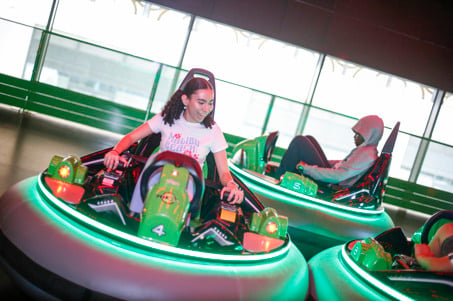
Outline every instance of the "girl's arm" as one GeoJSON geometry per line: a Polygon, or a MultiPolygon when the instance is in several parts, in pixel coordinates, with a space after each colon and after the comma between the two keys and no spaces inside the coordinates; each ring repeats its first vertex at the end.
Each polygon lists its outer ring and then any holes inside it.
{"type": "Polygon", "coordinates": [[[123,137],[112,150],[105,155],[104,160],[104,165],[108,168],[113,170],[117,168],[120,161],[125,165],[128,161],[119,155],[129,148],[132,144],[145,137],[153,133],[149,126],[147,122],[146,122],[134,130],[123,137]]]}
{"type": "Polygon", "coordinates": [[[227,201],[234,204],[238,204],[242,203],[243,199],[243,191],[240,190],[238,186],[233,180],[228,166],[226,150],[224,150],[214,153],[214,157],[216,165],[220,179],[221,184],[224,186],[221,192],[221,199],[225,191],[229,192],[229,196],[227,201]]]}
{"type": "Polygon", "coordinates": [[[429,246],[425,244],[415,244],[414,248],[416,258],[418,263],[424,268],[428,270],[434,271],[445,272],[453,272],[453,264],[450,258],[453,254],[448,256],[435,257],[429,246]]]}

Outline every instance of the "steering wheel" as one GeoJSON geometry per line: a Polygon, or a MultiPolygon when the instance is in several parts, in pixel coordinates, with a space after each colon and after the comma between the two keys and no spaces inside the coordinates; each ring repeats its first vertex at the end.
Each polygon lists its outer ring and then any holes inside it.
{"type": "Polygon", "coordinates": [[[194,184],[194,195],[190,205],[189,211],[192,217],[198,216],[201,206],[201,199],[203,195],[204,189],[203,173],[200,166],[196,160],[188,156],[169,151],[165,151],[156,156],[151,164],[143,170],[141,183],[140,186],[140,194],[143,201],[145,200],[148,190],[149,190],[148,183],[152,174],[159,169],[161,169],[166,164],[172,164],[178,167],[183,167],[188,170],[189,173],[192,177],[194,184]]]}
{"type": "Polygon", "coordinates": [[[429,242],[429,233],[433,225],[438,221],[443,218],[450,219],[453,221],[453,210],[443,210],[438,212],[429,218],[424,225],[423,228],[421,235],[421,243],[426,244],[430,243],[429,242]]]}
{"type": "Polygon", "coordinates": [[[278,138],[279,132],[277,131],[273,132],[271,132],[267,138],[265,143],[265,147],[263,157],[263,161],[267,163],[271,158],[274,150],[275,148],[276,142],[278,138]]]}

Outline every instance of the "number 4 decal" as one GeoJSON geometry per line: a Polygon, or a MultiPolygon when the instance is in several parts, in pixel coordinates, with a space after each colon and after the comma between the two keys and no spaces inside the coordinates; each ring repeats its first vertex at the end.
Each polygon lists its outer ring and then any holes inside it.
{"type": "Polygon", "coordinates": [[[166,234],[164,230],[164,224],[163,226],[162,224],[157,226],[152,229],[152,232],[156,233],[159,237],[164,235],[166,234]]]}

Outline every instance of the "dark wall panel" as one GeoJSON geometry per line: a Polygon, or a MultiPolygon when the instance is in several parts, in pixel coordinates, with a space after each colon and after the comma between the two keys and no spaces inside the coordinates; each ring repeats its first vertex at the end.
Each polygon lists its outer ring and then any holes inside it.
{"type": "Polygon", "coordinates": [[[209,0],[160,0],[154,1],[148,1],[159,4],[182,11],[194,14],[200,16],[208,17],[212,15],[212,10],[215,5],[215,1],[209,0]]]}
{"type": "Polygon", "coordinates": [[[281,30],[275,38],[308,48],[313,50],[320,51],[324,51],[324,42],[328,32],[333,15],[331,11],[315,6],[310,6],[292,1],[291,0],[288,4],[286,13],[282,22],[281,30]]]}
{"type": "Polygon", "coordinates": [[[363,21],[393,32],[412,37],[441,46],[451,48],[453,47],[453,27],[451,22],[453,15],[453,1],[449,0],[400,0],[396,1],[362,0],[344,0],[337,1],[336,14],[363,21]]]}
{"type": "Polygon", "coordinates": [[[226,1],[215,1],[215,4],[211,18],[220,22],[232,25],[255,32],[265,32],[270,36],[275,36],[280,30],[280,25],[287,7],[286,1],[264,0],[249,0],[245,1],[241,0],[230,0],[226,1]]]}
{"type": "Polygon", "coordinates": [[[453,76],[453,59],[451,51],[445,48],[423,42],[419,40],[393,32],[360,21],[342,17],[335,17],[332,22],[328,34],[327,33],[324,51],[329,54],[383,71],[397,75],[435,87],[448,87],[453,88],[452,84],[453,76]]]}
{"type": "Polygon", "coordinates": [[[453,0],[400,0],[396,1],[368,0],[162,0],[153,0],[152,2],[241,28],[307,48],[345,59],[386,72],[391,73],[438,88],[453,92],[453,17],[453,0]]]}

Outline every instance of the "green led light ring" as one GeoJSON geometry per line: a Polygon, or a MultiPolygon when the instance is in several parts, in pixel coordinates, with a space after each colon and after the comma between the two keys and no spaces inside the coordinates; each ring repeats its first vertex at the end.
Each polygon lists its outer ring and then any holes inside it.
{"type": "Polygon", "coordinates": [[[44,172],[38,176],[38,189],[48,202],[62,212],[72,219],[90,226],[98,231],[108,232],[112,236],[127,242],[143,248],[171,254],[180,257],[190,257],[192,258],[216,261],[237,262],[247,263],[248,262],[256,262],[272,260],[285,255],[289,252],[291,242],[287,243],[284,247],[268,253],[261,254],[228,255],[217,253],[213,253],[198,251],[183,249],[169,246],[143,239],[108,226],[88,217],[69,206],[60,200],[51,193],[43,182],[44,172]]]}
{"type": "MultiPolygon", "coordinates": [[[[298,198],[303,198],[304,202],[309,201],[315,204],[321,204],[325,206],[344,211],[349,212],[359,213],[365,215],[378,215],[384,213],[384,208],[376,210],[372,210],[348,207],[341,205],[329,202],[321,199],[306,195],[301,194],[287,189],[264,180],[247,172],[242,170],[230,162],[229,166],[232,171],[248,179],[257,183],[265,186],[275,192],[279,193],[284,192],[287,194],[294,196],[298,198]]],[[[295,201],[294,199],[293,203],[302,203],[299,201],[295,201]]]]}
{"type": "Polygon", "coordinates": [[[364,280],[380,290],[387,295],[390,295],[391,297],[401,301],[413,301],[414,299],[408,297],[377,279],[358,265],[353,259],[351,259],[346,249],[348,244],[341,247],[341,251],[339,255],[340,258],[344,263],[347,267],[358,275],[364,280]]]}

